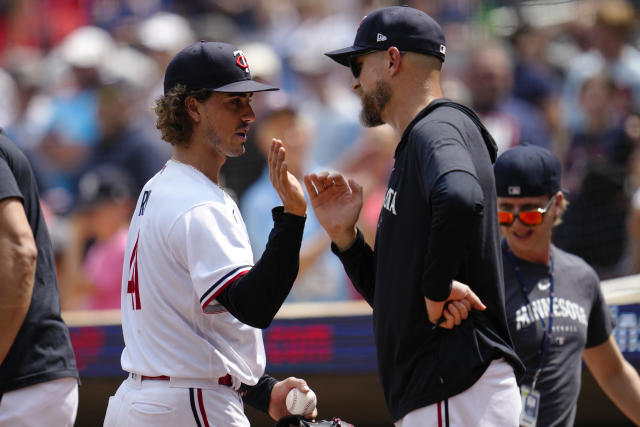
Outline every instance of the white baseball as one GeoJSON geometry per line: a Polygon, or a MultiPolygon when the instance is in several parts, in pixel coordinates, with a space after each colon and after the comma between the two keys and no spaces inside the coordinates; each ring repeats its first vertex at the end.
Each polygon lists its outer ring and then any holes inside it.
{"type": "Polygon", "coordinates": [[[306,394],[296,388],[292,388],[288,393],[286,397],[286,405],[287,409],[291,414],[298,415],[310,415],[316,407],[317,401],[315,393],[310,389],[306,394]]]}

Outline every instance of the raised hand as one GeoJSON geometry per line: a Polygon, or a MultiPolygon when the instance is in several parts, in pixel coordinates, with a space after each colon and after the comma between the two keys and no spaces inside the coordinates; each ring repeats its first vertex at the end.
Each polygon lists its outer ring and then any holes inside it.
{"type": "Polygon", "coordinates": [[[451,329],[455,326],[460,325],[462,321],[468,317],[468,313],[473,309],[484,311],[486,307],[475,293],[466,285],[460,282],[453,280],[452,287],[449,297],[443,301],[432,301],[425,297],[425,303],[428,316],[431,323],[445,329],[451,329]],[[442,322],[439,321],[443,318],[442,322]]]}
{"type": "Polygon", "coordinates": [[[356,225],[363,201],[362,187],[352,179],[346,180],[344,176],[338,173],[330,173],[326,171],[319,174],[309,174],[304,176],[304,181],[312,207],[319,222],[327,232],[332,241],[342,250],[348,249],[356,238],[356,225]]]}
{"type": "Polygon", "coordinates": [[[285,160],[286,152],[281,140],[273,138],[268,157],[269,170],[271,182],[282,202],[284,207],[284,211],[299,216],[305,216],[307,207],[307,204],[302,187],[298,180],[288,171],[287,164],[285,160]]]}

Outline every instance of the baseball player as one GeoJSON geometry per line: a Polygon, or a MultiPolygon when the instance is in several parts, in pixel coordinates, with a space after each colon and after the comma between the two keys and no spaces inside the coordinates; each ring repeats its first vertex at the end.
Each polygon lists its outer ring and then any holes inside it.
{"type": "Polygon", "coordinates": [[[252,80],[247,59],[241,51],[229,44],[203,41],[186,47],[173,58],[166,70],[163,96],[156,101],[157,126],[165,140],[173,145],[173,157],[143,188],[131,221],[123,270],[121,308],[125,346],[121,360],[123,369],[130,373],[109,402],[104,426],[249,426],[243,410],[243,401],[269,413],[276,420],[288,414],[285,404],[286,395],[294,386],[306,393],[308,389],[304,380],[292,378],[279,382],[264,374],[265,353],[260,329],[269,325],[291,288],[297,273],[299,252],[305,219],[306,203],[300,183],[288,172],[281,140],[273,140],[268,158],[271,180],[284,206],[273,209],[274,225],[264,253],[255,265],[246,229],[238,208],[231,198],[219,185],[218,173],[226,158],[243,154],[248,128],[255,118],[250,104],[253,93],[278,89],[252,80]]]}

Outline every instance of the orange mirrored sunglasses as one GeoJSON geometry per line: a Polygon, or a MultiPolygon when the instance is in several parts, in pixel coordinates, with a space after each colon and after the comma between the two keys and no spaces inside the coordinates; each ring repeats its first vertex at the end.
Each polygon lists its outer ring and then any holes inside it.
{"type": "Polygon", "coordinates": [[[514,214],[513,212],[498,210],[498,216],[499,224],[505,226],[511,226],[517,217],[524,225],[533,226],[541,224],[543,222],[544,216],[547,213],[556,197],[554,196],[549,201],[547,205],[543,208],[539,208],[532,210],[522,211],[514,214]]]}

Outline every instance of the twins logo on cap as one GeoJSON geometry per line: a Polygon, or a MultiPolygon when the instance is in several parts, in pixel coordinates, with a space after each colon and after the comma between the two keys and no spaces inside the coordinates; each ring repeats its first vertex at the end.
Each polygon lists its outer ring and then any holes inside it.
{"type": "Polygon", "coordinates": [[[251,79],[248,61],[243,51],[232,45],[221,42],[207,42],[203,40],[186,47],[175,55],[168,65],[165,73],[164,86],[164,94],[166,95],[178,85],[184,85],[188,90],[206,89],[212,91],[231,93],[242,93],[278,90],[278,88],[251,79]]]}
{"type": "Polygon", "coordinates": [[[249,66],[246,58],[242,50],[237,50],[233,52],[233,53],[236,58],[236,65],[244,69],[246,73],[249,73],[249,66]]]}

